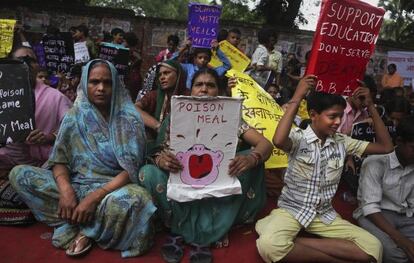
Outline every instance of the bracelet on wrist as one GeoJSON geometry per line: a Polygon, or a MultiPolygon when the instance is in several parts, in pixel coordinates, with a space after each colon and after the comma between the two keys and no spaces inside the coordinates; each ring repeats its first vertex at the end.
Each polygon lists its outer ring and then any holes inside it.
{"type": "Polygon", "coordinates": [[[249,155],[255,160],[255,165],[253,166],[257,166],[260,162],[261,164],[262,157],[261,159],[261,154],[255,151],[251,151],[249,155]]]}

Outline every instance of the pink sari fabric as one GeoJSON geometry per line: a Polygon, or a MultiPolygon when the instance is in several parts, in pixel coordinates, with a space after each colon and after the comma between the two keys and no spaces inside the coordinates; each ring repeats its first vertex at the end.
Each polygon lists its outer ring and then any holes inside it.
{"type": "MultiPolygon", "coordinates": [[[[58,131],[61,122],[65,114],[72,106],[72,102],[67,97],[57,90],[46,85],[41,82],[37,82],[34,92],[35,92],[35,99],[36,103],[35,114],[36,129],[40,130],[47,134],[53,133],[58,131]]],[[[19,164],[28,164],[38,166],[46,162],[52,149],[52,145],[40,145],[20,143],[17,143],[12,145],[6,145],[6,147],[0,148],[0,169],[4,170],[8,170],[19,164]]]]}

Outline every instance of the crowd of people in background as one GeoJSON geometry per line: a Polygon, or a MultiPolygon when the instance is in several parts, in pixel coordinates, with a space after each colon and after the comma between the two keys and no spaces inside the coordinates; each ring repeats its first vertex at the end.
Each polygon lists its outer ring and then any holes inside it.
{"type": "MultiPolygon", "coordinates": [[[[88,27],[83,24],[69,28],[74,42],[86,42],[91,61],[74,65],[65,73],[51,74],[47,68],[40,68],[30,40],[26,39],[22,27],[17,26],[11,58],[24,60],[30,67],[36,106],[36,128],[29,136],[26,143],[16,143],[0,148],[1,206],[21,210],[21,217],[13,220],[1,218],[3,224],[26,223],[33,220],[32,213],[38,220],[55,227],[53,245],[65,249],[68,256],[85,254],[96,241],[101,247],[121,250],[123,257],[137,256],[147,251],[152,245],[150,220],[155,215],[171,232],[161,252],[167,262],[179,262],[183,255],[183,243],[192,244],[191,262],[211,262],[210,246],[229,246],[227,233],[234,224],[253,223],[265,200],[263,162],[269,158],[272,145],[260,133],[242,121],[238,134],[249,150],[240,150],[229,166],[230,175],[239,175],[244,191],[242,195],[225,198],[219,201],[214,198],[194,202],[180,203],[167,200],[165,191],[169,172],[183,169],[169,148],[169,120],[171,97],[175,95],[210,96],[230,96],[235,80],[224,75],[232,66],[218,44],[224,39],[238,49],[243,37],[239,29],[221,30],[217,39],[211,43],[211,48],[192,48],[191,39],[181,39],[172,33],[166,40],[166,47],[153,58],[153,66],[144,70],[137,35],[117,28],[105,33],[102,40],[129,49],[128,70],[123,82],[117,80],[118,74],[112,63],[99,59],[99,43],[90,38],[88,27]],[[223,65],[213,68],[208,65],[214,52],[223,65]],[[3,176],[10,174],[10,181],[3,176]]],[[[345,99],[335,95],[321,97],[317,94],[306,95],[314,84],[315,76],[304,76],[310,52],[306,52],[305,61],[299,61],[294,53],[282,53],[277,49],[278,33],[265,27],[258,32],[258,45],[251,57],[251,63],[246,71],[285,111],[272,143],[289,154],[289,166],[286,171],[284,191],[278,190],[279,208],[257,223],[259,253],[266,262],[274,262],[282,259],[296,261],[312,258],[327,262],[346,261],[407,262],[414,259],[414,226],[412,219],[414,208],[414,94],[412,86],[405,86],[395,64],[389,64],[381,82],[377,83],[373,76],[365,75],[356,94],[345,99]],[[343,197],[346,201],[360,204],[355,216],[362,229],[338,217],[331,205],[341,174],[349,190],[343,197]],[[353,124],[365,121],[375,128],[374,142],[365,142],[351,138],[353,124]],[[295,238],[301,227],[325,238],[320,239],[295,238]],[[308,113],[301,117],[297,113],[301,99],[308,99],[308,113]],[[316,182],[310,178],[316,170],[327,170],[327,177],[316,182]],[[315,154],[312,158],[305,156],[301,150],[304,144],[315,154]],[[324,153],[340,156],[336,160],[324,158],[324,153]],[[310,194],[297,188],[312,189],[310,194]],[[364,159],[366,154],[381,154],[364,159]],[[315,189],[321,186],[321,197],[315,189]],[[299,127],[291,130],[292,122],[299,127]],[[336,242],[327,243],[325,237],[336,242]]],[[[58,29],[49,27],[47,34],[58,34],[58,29]]]]}

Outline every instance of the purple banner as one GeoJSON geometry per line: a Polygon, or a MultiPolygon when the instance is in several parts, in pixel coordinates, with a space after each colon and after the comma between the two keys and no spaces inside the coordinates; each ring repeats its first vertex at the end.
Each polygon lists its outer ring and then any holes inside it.
{"type": "Polygon", "coordinates": [[[189,6],[188,29],[188,36],[192,39],[192,47],[211,48],[211,41],[217,38],[218,31],[219,25],[219,21],[221,13],[221,6],[215,5],[206,5],[195,3],[190,3],[189,6]]]}

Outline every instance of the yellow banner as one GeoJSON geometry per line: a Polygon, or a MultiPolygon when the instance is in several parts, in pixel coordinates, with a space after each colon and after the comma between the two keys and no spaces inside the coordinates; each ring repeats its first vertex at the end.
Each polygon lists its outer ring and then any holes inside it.
{"type": "MultiPolygon", "coordinates": [[[[247,67],[249,66],[251,60],[242,52],[227,41],[223,39],[219,44],[220,49],[226,56],[229,60],[233,69],[238,70],[236,71],[244,72],[247,67]]],[[[223,64],[214,51],[209,65],[209,66],[215,68],[220,66],[223,65],[223,64]]]]}
{"type": "Polygon", "coordinates": [[[307,110],[307,101],[303,99],[300,104],[299,107],[297,114],[302,120],[308,119],[310,118],[307,110]]]}
{"type": "Polygon", "coordinates": [[[12,48],[13,42],[14,26],[16,22],[16,20],[8,19],[0,19],[0,58],[2,58],[7,57],[7,56],[10,52],[12,48]]]}
{"type": "MultiPolygon", "coordinates": [[[[232,70],[227,71],[226,76],[231,77],[236,77],[237,83],[236,87],[232,89],[232,97],[239,97],[244,99],[242,107],[242,117],[248,124],[266,137],[271,142],[276,129],[276,128],[283,114],[284,114],[283,110],[265,90],[261,87],[248,75],[232,69],[232,70]]],[[[265,164],[266,169],[287,167],[288,162],[286,154],[281,149],[273,148],[272,153],[269,159],[265,164]]]]}

